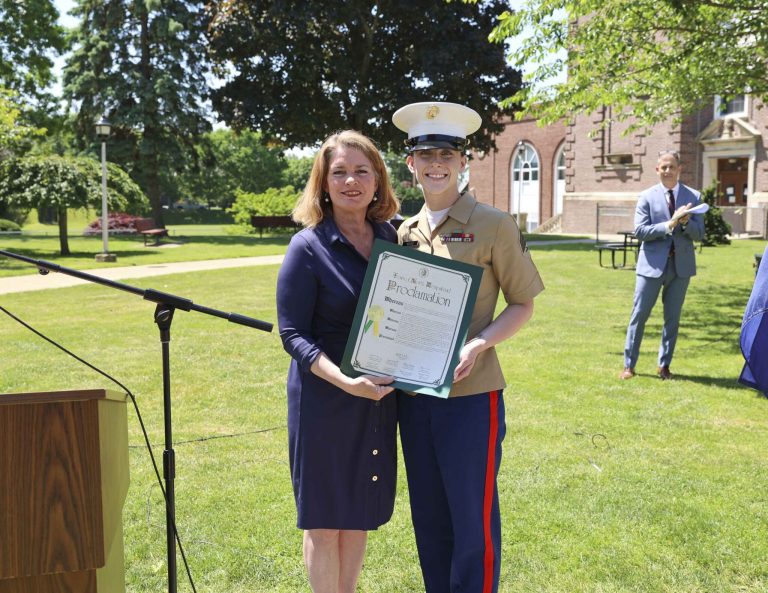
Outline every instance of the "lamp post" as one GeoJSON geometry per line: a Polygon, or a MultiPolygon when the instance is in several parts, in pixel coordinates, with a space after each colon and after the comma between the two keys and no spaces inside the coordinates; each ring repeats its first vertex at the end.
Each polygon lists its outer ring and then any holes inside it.
{"type": "Polygon", "coordinates": [[[108,250],[108,218],[107,195],[106,145],[106,141],[111,132],[111,124],[103,115],[95,124],[95,129],[97,137],[101,140],[101,159],[102,181],[102,230],[103,252],[96,255],[95,260],[101,262],[113,262],[117,260],[116,254],[110,254],[108,250]]]}

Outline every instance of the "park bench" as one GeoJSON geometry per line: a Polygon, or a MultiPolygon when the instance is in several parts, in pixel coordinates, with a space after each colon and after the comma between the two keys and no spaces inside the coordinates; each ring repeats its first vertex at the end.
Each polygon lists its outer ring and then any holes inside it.
{"type": "Polygon", "coordinates": [[[602,260],[604,251],[611,254],[611,268],[616,269],[626,268],[629,264],[633,269],[636,265],[640,243],[635,236],[633,232],[622,232],[618,233],[624,236],[623,242],[615,242],[599,243],[594,246],[598,250],[599,256],[599,263],[600,267],[608,267],[608,264],[604,265],[602,260]],[[628,262],[627,253],[631,253],[634,257],[634,262],[628,262]],[[618,254],[621,259],[617,259],[618,254]]]}
{"type": "Polygon", "coordinates": [[[160,237],[168,236],[168,231],[164,228],[157,228],[153,219],[147,218],[142,218],[140,219],[136,219],[134,223],[134,227],[138,233],[142,234],[144,240],[144,244],[146,247],[148,238],[152,237],[154,240],[153,246],[159,244],[160,237]]]}
{"type": "Polygon", "coordinates": [[[289,229],[298,230],[300,225],[294,221],[290,216],[261,216],[253,215],[251,218],[251,223],[253,227],[259,230],[259,234],[261,238],[264,229],[288,228],[289,229]]]}

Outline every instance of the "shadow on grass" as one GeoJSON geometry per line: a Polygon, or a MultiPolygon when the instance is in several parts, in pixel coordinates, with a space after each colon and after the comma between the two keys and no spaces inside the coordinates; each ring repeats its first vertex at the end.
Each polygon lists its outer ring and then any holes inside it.
{"type": "Polygon", "coordinates": [[[694,375],[688,375],[675,372],[672,381],[689,381],[704,385],[713,386],[720,388],[746,390],[752,391],[749,388],[738,383],[738,376],[726,378],[714,377],[709,377],[694,375]]]}
{"type": "Polygon", "coordinates": [[[542,243],[530,246],[531,251],[560,251],[575,252],[579,251],[588,252],[594,252],[595,258],[595,265],[598,266],[598,253],[595,249],[593,243],[560,243],[552,244],[542,243]]]}

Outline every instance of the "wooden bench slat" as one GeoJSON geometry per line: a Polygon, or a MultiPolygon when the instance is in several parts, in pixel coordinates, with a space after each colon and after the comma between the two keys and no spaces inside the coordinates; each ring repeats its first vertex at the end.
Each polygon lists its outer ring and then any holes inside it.
{"type": "Polygon", "coordinates": [[[154,237],[155,239],[154,245],[159,245],[159,238],[163,236],[168,236],[168,231],[164,228],[157,228],[153,219],[145,218],[135,220],[134,227],[144,238],[144,245],[147,246],[147,237],[154,237]]]}

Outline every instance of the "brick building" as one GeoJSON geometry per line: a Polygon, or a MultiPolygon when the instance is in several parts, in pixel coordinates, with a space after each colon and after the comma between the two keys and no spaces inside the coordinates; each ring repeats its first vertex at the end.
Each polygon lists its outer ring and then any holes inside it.
{"type": "Polygon", "coordinates": [[[716,97],[711,104],[677,124],[662,123],[647,131],[640,130],[624,135],[627,124],[614,121],[611,106],[589,116],[577,116],[572,123],[539,127],[535,120],[507,121],[504,131],[495,138],[497,150],[491,153],[474,153],[470,168],[470,183],[479,200],[515,214],[519,211],[527,230],[556,231],[567,233],[611,233],[632,229],[635,204],[640,191],[658,182],[655,169],[658,152],[663,149],[677,150],[681,154],[683,183],[700,190],[717,182],[718,202],[735,232],[754,232],[766,236],[768,219],[768,109],[746,94],[725,103],[716,97]]]}

